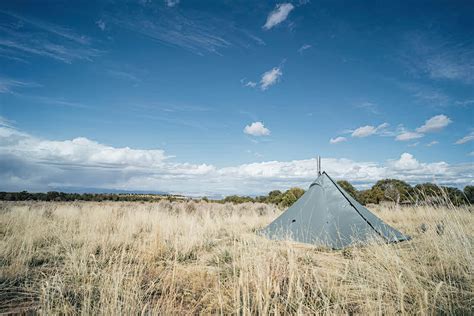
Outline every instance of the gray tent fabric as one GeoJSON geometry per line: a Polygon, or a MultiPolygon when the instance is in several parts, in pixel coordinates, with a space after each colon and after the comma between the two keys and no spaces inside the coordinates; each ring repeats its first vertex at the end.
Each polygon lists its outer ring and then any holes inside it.
{"type": "Polygon", "coordinates": [[[363,244],[375,238],[382,238],[387,242],[401,242],[410,238],[388,225],[355,200],[324,172],[310,185],[308,191],[287,210],[264,229],[262,233],[270,239],[289,239],[299,242],[339,249],[355,244],[363,244]]]}

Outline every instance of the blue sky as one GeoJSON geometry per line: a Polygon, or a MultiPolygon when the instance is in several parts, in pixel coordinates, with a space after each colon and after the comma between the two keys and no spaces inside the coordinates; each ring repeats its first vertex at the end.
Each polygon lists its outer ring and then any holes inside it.
{"type": "Polygon", "coordinates": [[[337,178],[346,178],[362,188],[384,177],[395,177],[414,183],[430,181],[461,187],[473,183],[474,135],[474,5],[471,1],[365,2],[319,1],[268,2],[244,1],[165,1],[137,0],[88,3],[63,1],[17,1],[0,3],[0,173],[5,180],[0,186],[2,190],[47,190],[51,188],[80,187],[157,190],[190,194],[255,194],[295,185],[306,186],[315,176],[314,156],[323,155],[323,166],[337,178]]]}

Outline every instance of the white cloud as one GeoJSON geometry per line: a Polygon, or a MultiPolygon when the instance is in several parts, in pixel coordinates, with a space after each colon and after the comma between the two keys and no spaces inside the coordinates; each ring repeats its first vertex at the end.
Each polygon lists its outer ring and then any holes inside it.
{"type": "Polygon", "coordinates": [[[34,55],[51,58],[66,63],[71,63],[76,60],[83,60],[90,61],[94,58],[102,54],[102,51],[95,49],[91,47],[91,39],[86,36],[75,33],[69,29],[61,26],[44,22],[8,12],[0,11],[0,17],[6,21],[4,27],[0,28],[0,49],[4,50],[12,54],[21,56],[34,55]]]}
{"type": "Polygon", "coordinates": [[[14,121],[10,120],[7,119],[1,116],[0,117],[0,127],[2,127],[15,128],[13,127],[14,125],[14,121]]]}
{"type": "Polygon", "coordinates": [[[240,80],[241,84],[246,87],[255,88],[257,85],[257,83],[253,81],[247,81],[245,78],[240,80]]]}
{"type": "MultiPolygon", "coordinates": [[[[398,141],[408,141],[421,138],[425,136],[425,133],[440,131],[451,123],[453,123],[451,119],[445,115],[436,115],[425,121],[425,124],[415,129],[415,131],[411,131],[404,128],[403,125],[400,125],[397,131],[397,136],[394,138],[398,141]]],[[[437,143],[436,141],[426,145],[431,146],[437,143]]]]}
{"type": "Polygon", "coordinates": [[[282,4],[277,4],[276,8],[268,15],[266,22],[263,28],[268,30],[284,21],[288,16],[290,12],[294,9],[294,6],[290,3],[284,3],[282,4]]]}
{"type": "Polygon", "coordinates": [[[430,182],[436,183],[441,185],[450,183],[455,185],[463,182],[455,178],[457,176],[464,178],[465,183],[470,183],[474,182],[472,173],[474,170],[474,166],[469,166],[469,164],[452,166],[445,162],[422,163],[415,159],[413,155],[408,153],[403,153],[398,160],[389,160],[387,164],[387,177],[394,177],[411,183],[430,182]],[[461,172],[466,172],[466,176],[461,176],[461,172]]]}
{"type": "Polygon", "coordinates": [[[471,43],[467,43],[457,42],[450,39],[445,39],[435,36],[430,37],[424,34],[418,32],[408,36],[408,45],[404,50],[407,54],[402,59],[411,72],[425,75],[432,79],[439,80],[449,80],[462,82],[466,84],[472,84],[474,81],[474,51],[471,43]]]}
{"type": "Polygon", "coordinates": [[[244,133],[254,136],[265,136],[270,135],[271,131],[267,128],[266,128],[262,122],[254,122],[249,125],[245,126],[244,130],[244,133]]]}
{"type": "MultiPolygon", "coordinates": [[[[388,129],[389,125],[388,123],[383,123],[376,127],[371,125],[362,126],[354,130],[349,130],[344,132],[351,133],[351,137],[357,137],[361,138],[366,137],[373,135],[390,136],[395,136],[396,141],[408,141],[421,138],[425,136],[425,133],[429,133],[439,131],[447,126],[452,123],[451,119],[445,115],[441,114],[442,115],[436,115],[425,121],[423,125],[415,129],[415,131],[411,131],[404,128],[403,125],[399,125],[396,130],[392,130],[388,129]]],[[[418,145],[418,142],[408,146],[412,147],[418,145]]],[[[435,143],[428,145],[430,146],[434,145],[435,143]]]]}
{"type": "MultiPolygon", "coordinates": [[[[316,158],[288,161],[268,161],[218,168],[210,164],[179,163],[160,149],[136,149],[125,147],[113,147],[82,137],[78,137],[71,140],[52,140],[42,139],[8,126],[8,122],[0,127],[0,190],[15,191],[19,190],[42,191],[71,187],[134,190],[152,190],[196,195],[237,194],[262,194],[274,189],[286,189],[293,186],[307,187],[317,176],[316,158]]],[[[409,153],[404,153],[397,159],[380,163],[334,158],[322,158],[322,166],[334,179],[346,179],[358,187],[366,187],[383,178],[396,178],[413,184],[428,181],[440,184],[461,186],[474,183],[474,165],[470,163],[451,165],[445,162],[422,163],[409,153]]]]}
{"type": "Polygon", "coordinates": [[[367,125],[358,128],[352,132],[351,136],[354,137],[366,137],[372,135],[376,133],[376,127],[367,125]]]}
{"type": "Polygon", "coordinates": [[[67,28],[57,25],[49,23],[43,21],[30,18],[10,12],[1,11],[0,14],[4,14],[4,15],[22,22],[24,24],[28,24],[38,29],[55,35],[74,42],[85,45],[89,44],[91,40],[87,36],[74,33],[73,31],[67,28]]]}
{"type": "Polygon", "coordinates": [[[104,21],[100,19],[101,20],[96,21],[96,25],[103,31],[106,29],[106,25],[105,21],[104,21]]]}
{"type": "Polygon", "coordinates": [[[396,170],[413,170],[419,168],[420,165],[418,161],[411,154],[407,153],[403,153],[400,158],[400,159],[393,162],[392,165],[396,170]]]}
{"type": "Polygon", "coordinates": [[[301,46],[298,50],[299,53],[301,54],[306,50],[312,47],[312,46],[308,44],[305,44],[301,46]]]}
{"type": "Polygon", "coordinates": [[[456,101],[455,100],[455,104],[458,105],[463,106],[467,106],[473,104],[474,104],[474,99],[466,99],[468,100],[456,101]]]}
{"type": "Polygon", "coordinates": [[[401,133],[397,135],[395,139],[398,141],[407,141],[420,138],[424,136],[425,135],[416,132],[406,131],[402,131],[401,133]]]}
{"type": "Polygon", "coordinates": [[[374,126],[368,125],[360,127],[354,130],[351,135],[353,137],[357,137],[361,138],[366,137],[383,132],[389,125],[388,123],[383,123],[376,127],[374,126]]]}
{"type": "Polygon", "coordinates": [[[132,73],[127,71],[118,70],[114,69],[110,69],[106,71],[108,74],[117,78],[122,79],[128,80],[137,84],[142,80],[132,73]]]}
{"type": "Polygon", "coordinates": [[[129,166],[142,167],[157,167],[163,164],[164,160],[167,158],[162,150],[146,150],[132,149],[127,147],[119,148],[109,146],[101,144],[83,137],[78,137],[71,140],[60,141],[42,140],[16,130],[10,127],[5,126],[0,128],[0,147],[8,143],[8,153],[26,155],[31,159],[35,161],[40,161],[44,163],[58,164],[79,165],[86,167],[116,167],[121,166],[125,167],[129,166]]]}
{"type": "Polygon", "coordinates": [[[4,77],[0,77],[0,93],[10,93],[14,91],[14,90],[18,88],[35,87],[39,87],[40,85],[30,82],[26,82],[9,78],[4,77]]]}
{"type": "Polygon", "coordinates": [[[450,118],[445,115],[436,115],[426,121],[425,124],[420,127],[416,129],[416,132],[421,133],[426,133],[438,131],[449,125],[452,121],[450,118]]]}
{"type": "Polygon", "coordinates": [[[268,71],[263,74],[260,82],[262,91],[263,90],[265,90],[272,85],[276,84],[279,80],[280,78],[283,74],[280,67],[274,67],[274,68],[268,71]]]}
{"type": "Polygon", "coordinates": [[[185,14],[180,10],[175,10],[177,6],[177,1],[171,1],[143,1],[143,7],[131,7],[124,10],[119,10],[107,16],[107,25],[114,25],[122,29],[136,33],[153,41],[177,48],[181,48],[198,55],[213,54],[222,55],[224,50],[233,47],[233,48],[240,47],[245,49],[257,45],[265,45],[264,41],[247,29],[241,27],[236,27],[233,22],[215,15],[205,10],[201,10],[194,12],[197,14],[185,14]],[[173,9],[167,5],[174,5],[173,9]]]}
{"type": "Polygon", "coordinates": [[[329,142],[331,143],[329,144],[335,144],[347,141],[347,138],[345,137],[338,136],[340,137],[332,138],[331,138],[329,142]]]}
{"type": "Polygon", "coordinates": [[[434,146],[435,145],[439,143],[438,141],[433,141],[425,145],[428,147],[434,146]]]}
{"type": "Polygon", "coordinates": [[[464,144],[466,143],[474,140],[474,132],[471,132],[471,133],[456,141],[455,144],[464,144]]]}
{"type": "Polygon", "coordinates": [[[179,4],[180,0],[165,0],[167,6],[169,7],[173,7],[178,4],[179,4]]]}

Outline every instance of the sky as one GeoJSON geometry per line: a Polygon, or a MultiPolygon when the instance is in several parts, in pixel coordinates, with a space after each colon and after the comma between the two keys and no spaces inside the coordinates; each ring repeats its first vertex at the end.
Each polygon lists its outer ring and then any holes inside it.
{"type": "Polygon", "coordinates": [[[474,2],[468,1],[247,1],[132,0],[128,1],[18,1],[0,1],[0,191],[41,191],[86,188],[157,191],[194,195],[262,194],[274,189],[286,189],[293,186],[306,188],[317,175],[315,156],[322,155],[322,168],[336,179],[346,179],[363,190],[382,178],[397,178],[413,184],[428,182],[460,187],[474,183],[474,2]]]}

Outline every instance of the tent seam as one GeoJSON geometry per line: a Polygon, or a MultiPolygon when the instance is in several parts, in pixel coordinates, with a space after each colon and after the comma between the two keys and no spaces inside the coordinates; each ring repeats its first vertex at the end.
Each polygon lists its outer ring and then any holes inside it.
{"type": "Polygon", "coordinates": [[[387,239],[383,234],[376,229],[375,228],[369,221],[366,217],[364,217],[351,201],[350,201],[344,193],[329,175],[325,172],[323,172],[331,181],[336,187],[339,191],[344,197],[350,205],[362,218],[374,231],[384,239],[387,239]]]}

